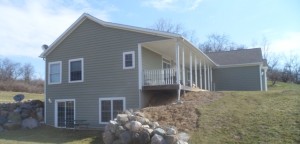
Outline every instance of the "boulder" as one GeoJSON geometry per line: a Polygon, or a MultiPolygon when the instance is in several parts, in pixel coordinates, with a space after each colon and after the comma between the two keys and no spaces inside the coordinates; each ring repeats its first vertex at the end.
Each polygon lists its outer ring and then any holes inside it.
{"type": "Polygon", "coordinates": [[[150,121],[149,126],[154,129],[155,128],[159,127],[159,126],[158,122],[151,122],[150,121]]]}
{"type": "Polygon", "coordinates": [[[37,120],[33,118],[30,117],[25,119],[22,121],[22,128],[27,128],[32,129],[38,127],[39,124],[37,120]]]}
{"type": "Polygon", "coordinates": [[[43,112],[44,114],[44,112],[43,108],[37,108],[36,113],[38,122],[39,121],[43,121],[44,117],[43,112]]]}
{"type": "Polygon", "coordinates": [[[9,112],[5,110],[1,110],[0,112],[0,116],[7,117],[9,112]]]}
{"type": "Polygon", "coordinates": [[[32,106],[28,103],[22,103],[20,106],[21,109],[32,109],[32,106]]]}
{"type": "Polygon", "coordinates": [[[135,112],[134,114],[137,116],[141,117],[145,117],[144,113],[140,112],[135,112]]]}
{"type": "Polygon", "coordinates": [[[166,135],[164,138],[167,144],[176,144],[178,141],[178,139],[176,135],[166,135]]]}
{"type": "Polygon", "coordinates": [[[114,136],[110,131],[106,131],[102,134],[103,140],[103,142],[106,144],[112,144],[114,140],[114,136]]]}
{"type": "Polygon", "coordinates": [[[45,106],[44,105],[44,103],[42,101],[38,100],[32,100],[30,103],[31,106],[37,108],[45,106]]]}
{"type": "Polygon", "coordinates": [[[126,131],[123,126],[118,126],[116,129],[115,135],[118,136],[125,131],[126,131]]]}
{"type": "Polygon", "coordinates": [[[184,142],[188,142],[188,141],[190,137],[187,133],[182,132],[178,134],[178,138],[179,140],[184,142]]]}
{"type": "Polygon", "coordinates": [[[8,116],[8,121],[11,122],[16,123],[20,123],[21,121],[21,115],[19,113],[11,112],[10,112],[8,116]]]}
{"type": "Polygon", "coordinates": [[[179,140],[177,143],[178,144],[189,144],[187,142],[179,140]]]}
{"type": "Polygon", "coordinates": [[[132,140],[131,137],[131,135],[129,131],[125,131],[119,135],[119,137],[120,139],[123,144],[130,144],[132,140]]]}
{"type": "Polygon", "coordinates": [[[3,132],[4,132],[4,128],[0,125],[0,133],[3,132]]]}
{"type": "Polygon", "coordinates": [[[115,121],[111,120],[107,126],[107,130],[108,128],[110,132],[115,133],[118,126],[118,123],[115,121]]]}
{"type": "Polygon", "coordinates": [[[129,122],[130,121],[136,121],[136,116],[132,115],[128,115],[129,122]]]}
{"type": "Polygon", "coordinates": [[[18,108],[15,108],[13,112],[18,113],[20,113],[22,109],[20,107],[16,107],[18,108]]]}
{"type": "Polygon", "coordinates": [[[177,130],[174,128],[167,128],[166,130],[166,134],[169,135],[176,135],[177,134],[177,130]]]}
{"type": "Polygon", "coordinates": [[[8,130],[16,130],[20,128],[21,126],[21,124],[16,122],[8,122],[4,124],[3,127],[8,130]]]}
{"type": "Polygon", "coordinates": [[[164,139],[161,135],[155,134],[154,135],[151,139],[151,144],[166,144],[165,140],[164,139]]]}
{"type": "Polygon", "coordinates": [[[153,129],[149,128],[150,129],[143,129],[146,130],[150,135],[151,137],[153,134],[153,129]]]}
{"type": "Polygon", "coordinates": [[[128,115],[126,114],[118,114],[117,117],[117,121],[121,124],[123,125],[124,124],[127,122],[128,122],[129,118],[128,120],[128,115]]]}
{"type": "Polygon", "coordinates": [[[142,117],[136,117],[136,121],[140,122],[142,124],[146,124],[146,118],[142,117]]]}
{"type": "Polygon", "coordinates": [[[6,123],[7,122],[7,118],[5,116],[1,116],[0,114],[0,125],[2,125],[6,123]]]}
{"type": "Polygon", "coordinates": [[[151,139],[150,138],[150,134],[147,130],[143,130],[141,131],[140,131],[138,139],[139,143],[144,144],[145,144],[149,143],[151,139]]]}
{"type": "Polygon", "coordinates": [[[164,131],[162,128],[157,128],[155,129],[154,129],[153,133],[156,134],[163,136],[166,135],[165,129],[164,131]]]}
{"type": "Polygon", "coordinates": [[[130,130],[134,132],[135,132],[139,131],[142,126],[142,124],[140,122],[136,121],[131,121],[130,124],[130,130]]]}
{"type": "Polygon", "coordinates": [[[114,140],[112,144],[123,144],[121,140],[119,139],[115,140],[114,140]]]}
{"type": "Polygon", "coordinates": [[[21,114],[21,118],[23,118],[24,119],[29,117],[30,115],[31,117],[31,110],[29,109],[22,109],[21,114]]]}
{"type": "Polygon", "coordinates": [[[127,130],[130,130],[131,124],[132,123],[128,122],[124,125],[127,130]]]}
{"type": "Polygon", "coordinates": [[[138,132],[131,132],[131,140],[132,138],[131,143],[134,144],[145,144],[139,141],[140,133],[138,132]]]}

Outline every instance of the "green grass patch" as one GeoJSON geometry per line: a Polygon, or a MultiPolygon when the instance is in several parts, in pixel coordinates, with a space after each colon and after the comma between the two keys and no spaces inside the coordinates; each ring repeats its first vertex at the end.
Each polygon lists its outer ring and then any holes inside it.
{"type": "Polygon", "coordinates": [[[191,143],[195,144],[200,143],[300,143],[300,85],[283,83],[279,83],[273,87],[270,87],[268,92],[244,91],[236,91],[224,92],[225,96],[219,100],[214,102],[209,105],[206,105],[199,108],[201,114],[199,118],[199,122],[200,126],[198,130],[192,134],[191,143]]]}
{"type": "Polygon", "coordinates": [[[18,94],[24,94],[25,97],[23,101],[29,100],[30,99],[35,100],[39,100],[44,101],[44,94],[29,93],[23,92],[12,92],[4,91],[0,91],[0,103],[9,102],[14,102],[13,97],[18,94]]]}
{"type": "Polygon", "coordinates": [[[19,130],[2,132],[0,135],[0,143],[3,144],[38,144],[42,143],[49,144],[57,143],[64,144],[84,144],[88,143],[95,144],[99,144],[103,143],[102,140],[102,136],[101,131],[97,130],[79,130],[73,131],[75,130],[60,129],[47,126],[43,126],[38,128],[30,130],[19,130]]]}

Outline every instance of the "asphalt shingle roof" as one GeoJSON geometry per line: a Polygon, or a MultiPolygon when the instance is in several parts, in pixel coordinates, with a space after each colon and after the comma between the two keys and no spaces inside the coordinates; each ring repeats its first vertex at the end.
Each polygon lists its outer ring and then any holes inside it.
{"type": "Polygon", "coordinates": [[[207,56],[211,59],[217,64],[222,65],[226,65],[241,64],[254,63],[263,62],[261,48],[254,48],[252,49],[248,49],[234,50],[230,51],[214,52],[206,53],[207,56]]]}

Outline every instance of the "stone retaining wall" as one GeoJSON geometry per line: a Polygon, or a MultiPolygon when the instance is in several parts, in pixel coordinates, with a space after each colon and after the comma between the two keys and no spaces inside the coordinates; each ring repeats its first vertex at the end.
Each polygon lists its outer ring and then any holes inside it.
{"type": "Polygon", "coordinates": [[[0,132],[7,130],[15,130],[21,128],[27,128],[31,129],[39,126],[41,121],[42,122],[43,122],[44,114],[44,104],[42,101],[38,100],[32,100],[28,101],[15,103],[0,103],[0,132]]]}
{"type": "Polygon", "coordinates": [[[190,136],[186,133],[181,133],[177,131],[176,127],[170,126],[161,126],[156,122],[152,122],[147,119],[142,112],[125,111],[123,114],[118,114],[116,119],[111,121],[106,125],[105,130],[103,134],[103,140],[105,144],[186,144],[190,136]]]}

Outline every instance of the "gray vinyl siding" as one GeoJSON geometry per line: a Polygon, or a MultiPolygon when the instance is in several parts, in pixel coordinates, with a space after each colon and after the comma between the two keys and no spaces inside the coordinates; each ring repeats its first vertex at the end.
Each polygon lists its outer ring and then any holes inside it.
{"type": "Polygon", "coordinates": [[[142,57],[143,69],[145,70],[162,69],[162,57],[161,55],[154,52],[146,48],[143,48],[142,51],[142,57]]]}
{"type": "Polygon", "coordinates": [[[218,91],[227,90],[260,90],[260,73],[259,66],[248,66],[246,67],[240,67],[222,68],[218,68],[213,70],[213,84],[215,85],[215,89],[218,91]]]}
{"type": "Polygon", "coordinates": [[[55,61],[62,61],[62,84],[48,85],[47,82],[46,98],[53,102],[46,101],[47,103],[46,113],[47,117],[46,122],[50,125],[54,125],[54,111],[55,99],[75,99],[76,111],[75,110],[76,119],[83,119],[88,121],[91,127],[99,127],[99,98],[116,97],[125,97],[126,108],[139,108],[138,76],[138,43],[166,39],[165,38],[157,36],[104,27],[90,20],[86,20],[54,50],[46,57],[46,80],[48,83],[48,63],[55,61]],[[74,83],[68,83],[68,60],[77,58],[84,58],[84,82],[74,83]],[[127,52],[130,51],[135,51],[135,68],[123,70],[123,52],[127,52]]]}

